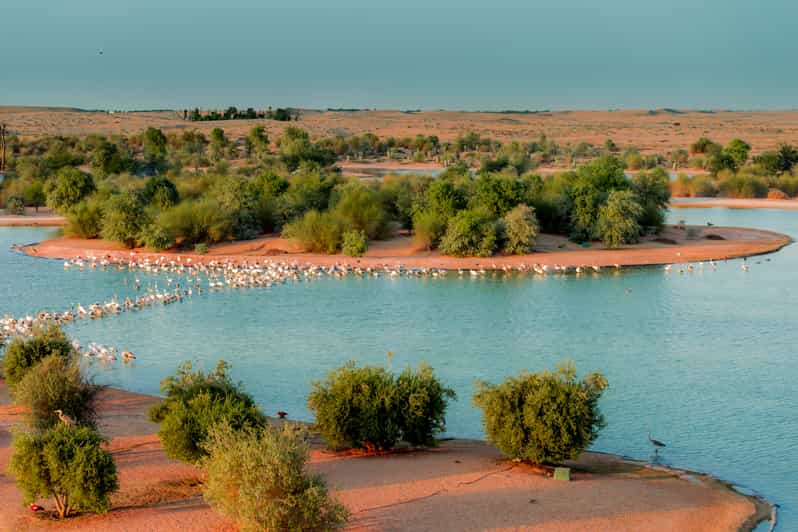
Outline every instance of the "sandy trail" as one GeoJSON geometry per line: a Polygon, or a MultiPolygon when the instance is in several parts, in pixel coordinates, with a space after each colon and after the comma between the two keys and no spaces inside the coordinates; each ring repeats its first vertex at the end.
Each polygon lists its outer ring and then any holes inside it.
{"type": "MultiPolygon", "coordinates": [[[[767,514],[769,509],[702,475],[651,469],[610,455],[587,453],[572,465],[575,469],[571,482],[555,481],[533,473],[525,465],[504,461],[496,450],[479,441],[449,440],[435,450],[380,456],[348,456],[331,454],[314,444],[310,466],[324,475],[336,495],[353,513],[346,529],[362,531],[591,530],[632,530],[729,531],[737,529],[756,512],[767,514]]],[[[148,531],[153,530],[236,530],[202,501],[197,468],[166,459],[156,435],[157,427],[146,419],[146,411],[158,398],[111,389],[102,390],[99,403],[100,428],[108,438],[118,467],[121,491],[114,496],[114,507],[108,514],[79,516],[62,523],[44,520],[28,511],[12,480],[5,473],[10,453],[10,428],[21,421],[21,411],[10,403],[4,384],[0,383],[0,500],[0,530],[38,530],[43,529],[148,531]]],[[[52,501],[37,501],[50,509],[52,501]]]]}

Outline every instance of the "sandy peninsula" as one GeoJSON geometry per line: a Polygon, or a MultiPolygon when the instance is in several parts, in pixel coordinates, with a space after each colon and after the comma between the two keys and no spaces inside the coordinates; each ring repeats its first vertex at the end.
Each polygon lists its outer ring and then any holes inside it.
{"type": "Polygon", "coordinates": [[[268,259],[300,262],[324,266],[343,264],[364,267],[402,266],[408,268],[435,268],[452,270],[517,268],[531,265],[566,266],[639,266],[728,259],[774,252],[791,243],[791,238],[786,235],[764,230],[728,227],[692,227],[690,231],[669,226],[658,237],[646,237],[640,243],[609,250],[596,242],[586,249],[560,236],[543,234],[539,238],[534,253],[524,255],[456,258],[442,255],[436,251],[420,251],[409,236],[402,236],[386,241],[372,242],[365,256],[358,258],[302,252],[293,242],[277,236],[265,236],[253,240],[225,243],[212,246],[207,254],[200,255],[190,252],[168,251],[154,253],[144,248],[129,250],[114,242],[61,237],[26,246],[23,251],[32,256],[63,259],[71,259],[77,257],[101,257],[126,260],[132,257],[153,258],[160,256],[190,258],[195,262],[224,261],[241,262],[268,259]]]}
{"type": "MultiPolygon", "coordinates": [[[[552,480],[534,472],[524,465],[503,460],[496,450],[480,441],[446,440],[438,449],[381,456],[354,456],[328,453],[314,438],[310,467],[324,475],[336,496],[352,511],[347,530],[364,531],[419,530],[453,531],[490,530],[614,530],[636,530],[729,531],[752,528],[755,523],[770,516],[770,506],[762,500],[741,495],[711,477],[684,471],[658,468],[606,454],[586,453],[575,464],[571,483],[552,480]]],[[[157,436],[157,426],[147,420],[146,411],[158,398],[106,388],[100,393],[99,427],[107,437],[118,468],[121,489],[113,498],[113,507],[109,514],[80,516],[61,523],[31,513],[23,504],[23,496],[5,473],[10,455],[10,428],[21,422],[21,411],[10,402],[4,382],[0,381],[0,488],[0,530],[53,530],[235,530],[234,526],[207,506],[201,496],[201,472],[193,467],[166,458],[157,436]]],[[[39,500],[39,505],[52,509],[53,501],[39,500]]]]}
{"type": "Polygon", "coordinates": [[[683,198],[672,198],[670,205],[671,208],[713,208],[717,207],[735,209],[767,209],[790,210],[798,209],[798,199],[775,199],[753,198],[693,198],[689,199],[683,198]]]}

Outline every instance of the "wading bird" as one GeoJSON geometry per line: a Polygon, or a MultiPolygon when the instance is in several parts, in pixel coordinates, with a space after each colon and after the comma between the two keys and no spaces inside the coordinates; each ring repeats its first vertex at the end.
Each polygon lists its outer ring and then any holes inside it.
{"type": "Polygon", "coordinates": [[[658,453],[658,449],[666,447],[666,444],[658,440],[654,439],[651,438],[651,434],[649,430],[648,437],[648,439],[651,444],[655,447],[655,453],[658,453]]]}
{"type": "Polygon", "coordinates": [[[72,418],[67,415],[63,413],[61,409],[58,409],[53,411],[57,414],[60,421],[69,426],[71,426],[75,425],[75,421],[72,418]]]}

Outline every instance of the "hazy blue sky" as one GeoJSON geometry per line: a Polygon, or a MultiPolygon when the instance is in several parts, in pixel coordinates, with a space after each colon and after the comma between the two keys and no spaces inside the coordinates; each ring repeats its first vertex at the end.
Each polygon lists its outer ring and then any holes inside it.
{"type": "Polygon", "coordinates": [[[198,106],[265,106],[483,109],[642,108],[665,107],[714,108],[795,108],[798,91],[798,39],[795,34],[798,11],[797,0],[421,0],[134,0],[10,0],[0,5],[0,104],[68,105],[90,108],[174,108],[198,106]]]}

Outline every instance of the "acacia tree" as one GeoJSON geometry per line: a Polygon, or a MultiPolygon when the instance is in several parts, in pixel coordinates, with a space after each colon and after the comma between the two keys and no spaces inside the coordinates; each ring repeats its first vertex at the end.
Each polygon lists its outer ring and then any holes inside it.
{"type": "Polygon", "coordinates": [[[637,241],[641,233],[641,228],[639,222],[643,214],[643,209],[637,201],[634,192],[627,190],[623,191],[615,191],[611,193],[605,205],[600,206],[597,224],[597,232],[600,238],[605,245],[612,248],[619,247],[624,244],[637,241]]]}
{"type": "Polygon", "coordinates": [[[161,130],[157,128],[149,127],[145,132],[143,136],[144,160],[151,170],[156,171],[163,166],[167,153],[167,139],[161,130]]]}
{"type": "Polygon", "coordinates": [[[510,378],[497,385],[484,382],[478,382],[473,399],[475,406],[483,410],[483,425],[489,441],[508,457],[528,460],[534,463],[553,464],[577,457],[594,442],[605,423],[598,406],[598,400],[608,385],[607,380],[599,373],[590,374],[580,381],[576,377],[576,368],[572,362],[565,362],[554,372],[529,373],[510,378]]]}
{"type": "Polygon", "coordinates": [[[117,471],[110,452],[102,448],[104,441],[97,432],[87,427],[60,424],[40,434],[16,433],[12,444],[14,449],[10,462],[9,469],[27,500],[32,501],[40,497],[54,497],[58,517],[64,518],[76,511],[105,512],[111,508],[110,494],[118,489],[117,471]]]}
{"type": "Polygon", "coordinates": [[[132,249],[137,244],[142,230],[147,224],[147,217],[139,193],[131,191],[126,193],[113,196],[107,201],[103,209],[104,216],[102,228],[102,238],[119,242],[132,249]]]}
{"type": "Polygon", "coordinates": [[[55,179],[49,181],[46,189],[47,195],[47,203],[50,208],[56,211],[65,212],[69,210],[83,199],[95,191],[95,185],[91,176],[75,168],[67,167],[59,170],[56,175],[55,179]]]}

